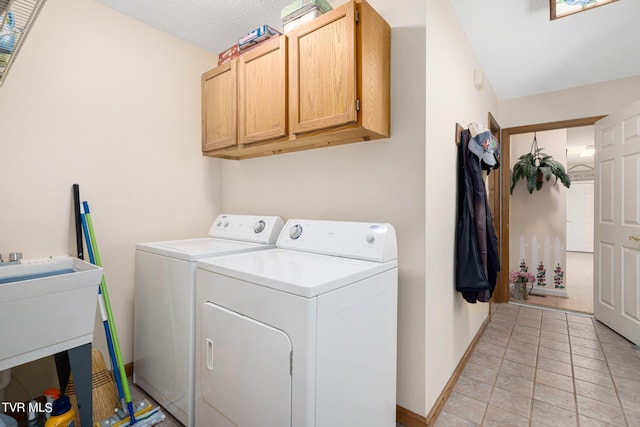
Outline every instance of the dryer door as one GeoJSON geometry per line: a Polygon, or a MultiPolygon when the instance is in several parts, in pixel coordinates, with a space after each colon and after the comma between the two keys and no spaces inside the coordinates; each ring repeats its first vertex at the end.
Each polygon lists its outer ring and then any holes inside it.
{"type": "Polygon", "coordinates": [[[202,393],[204,401],[235,424],[244,427],[272,427],[291,426],[291,358],[292,346],[289,337],[282,331],[254,320],[210,302],[202,303],[201,346],[201,373],[202,393]]]}

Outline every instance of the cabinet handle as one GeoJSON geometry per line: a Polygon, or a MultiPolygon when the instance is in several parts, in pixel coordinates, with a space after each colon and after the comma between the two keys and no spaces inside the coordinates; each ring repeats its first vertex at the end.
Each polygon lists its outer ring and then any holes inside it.
{"type": "Polygon", "coordinates": [[[628,239],[633,241],[640,242],[640,237],[638,236],[630,236],[632,235],[628,236],[628,239]]]}

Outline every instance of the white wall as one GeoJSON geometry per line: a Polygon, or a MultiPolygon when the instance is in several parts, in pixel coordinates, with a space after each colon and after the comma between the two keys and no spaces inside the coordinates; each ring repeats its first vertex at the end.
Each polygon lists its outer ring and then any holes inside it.
{"type": "MultiPolygon", "coordinates": [[[[220,161],[202,158],[200,148],[200,74],[215,65],[215,56],[94,2],[85,0],[58,0],[47,2],[0,90],[0,184],[2,199],[0,214],[0,253],[19,251],[27,258],[76,253],[72,209],[72,184],[79,183],[82,198],[89,201],[125,363],[132,361],[134,250],[136,242],[204,235],[220,207],[220,161]]],[[[102,325],[95,329],[96,343],[108,360],[102,325]]],[[[34,385],[33,393],[41,394],[44,389],[34,385]]],[[[75,307],[59,307],[72,312],[75,307]]],[[[26,399],[21,393],[15,399],[26,399]]]]}
{"type": "Polygon", "coordinates": [[[558,121],[570,119],[610,114],[627,106],[640,98],[640,75],[591,85],[540,94],[531,96],[499,101],[499,111],[502,128],[558,121]]]}
{"type": "Polygon", "coordinates": [[[454,245],[456,206],[456,146],[454,142],[456,121],[465,127],[472,121],[487,125],[489,111],[500,121],[500,117],[496,114],[498,105],[489,81],[483,91],[477,91],[473,85],[473,70],[480,67],[467,39],[448,2],[437,0],[427,0],[427,47],[426,158],[426,275],[425,306],[426,340],[426,410],[430,410],[474,336],[488,315],[488,304],[478,303],[474,305],[466,303],[454,289],[454,245]]]}
{"type": "Polygon", "coordinates": [[[425,355],[424,335],[425,171],[424,160],[425,130],[424,126],[425,108],[425,47],[424,8],[420,9],[411,1],[376,0],[370,4],[391,24],[391,138],[367,142],[240,161],[226,161],[223,165],[223,209],[232,212],[264,212],[290,218],[314,218],[321,219],[389,222],[396,228],[399,248],[399,294],[398,403],[418,413],[424,413],[424,385],[425,355]]]}

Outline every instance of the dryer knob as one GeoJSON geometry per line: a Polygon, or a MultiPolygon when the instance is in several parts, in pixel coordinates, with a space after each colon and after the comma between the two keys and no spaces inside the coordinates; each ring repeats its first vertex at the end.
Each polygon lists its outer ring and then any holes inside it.
{"type": "Polygon", "coordinates": [[[371,234],[368,234],[366,237],[366,241],[371,244],[375,242],[375,236],[371,234]]]}
{"type": "Polygon", "coordinates": [[[230,222],[226,221],[223,223],[223,225],[225,228],[228,227],[229,223],[230,222]]]}
{"type": "Polygon", "coordinates": [[[301,225],[299,224],[297,224],[290,228],[289,235],[292,240],[295,240],[299,238],[302,233],[303,229],[301,225]]]}
{"type": "Polygon", "coordinates": [[[257,233],[261,233],[265,228],[266,224],[265,225],[265,221],[261,220],[254,225],[254,231],[257,235],[257,233]]]}
{"type": "Polygon", "coordinates": [[[216,224],[217,227],[220,227],[222,224],[221,220],[220,222],[219,220],[216,224]]]}

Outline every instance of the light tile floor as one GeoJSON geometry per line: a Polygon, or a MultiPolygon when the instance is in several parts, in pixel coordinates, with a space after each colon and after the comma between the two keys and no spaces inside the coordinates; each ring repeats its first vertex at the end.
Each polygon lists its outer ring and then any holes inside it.
{"type": "Polygon", "coordinates": [[[454,426],[640,426],[640,351],[635,350],[630,342],[588,316],[510,304],[493,304],[492,317],[454,388],[436,423],[436,427],[454,426]]]}

